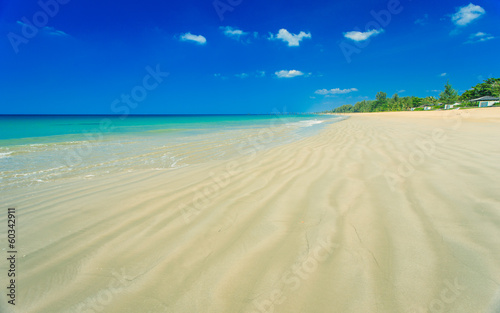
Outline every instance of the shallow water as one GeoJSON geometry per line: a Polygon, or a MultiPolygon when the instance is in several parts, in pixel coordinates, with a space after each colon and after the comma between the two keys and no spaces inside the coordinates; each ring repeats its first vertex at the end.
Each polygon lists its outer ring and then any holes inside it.
{"type": "Polygon", "coordinates": [[[116,116],[0,116],[0,189],[5,189],[28,186],[71,177],[87,179],[109,173],[146,169],[165,170],[215,159],[222,159],[237,155],[243,155],[274,146],[291,142],[314,134],[326,124],[344,119],[338,116],[314,115],[208,115],[203,116],[129,116],[123,119],[116,116]]]}

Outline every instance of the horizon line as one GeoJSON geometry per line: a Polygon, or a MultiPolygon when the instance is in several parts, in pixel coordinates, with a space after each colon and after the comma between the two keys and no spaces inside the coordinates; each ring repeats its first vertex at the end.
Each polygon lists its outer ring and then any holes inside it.
{"type": "Polygon", "coordinates": [[[322,112],[280,112],[278,113],[190,113],[168,114],[128,114],[124,116],[123,114],[88,114],[84,113],[58,114],[47,113],[37,114],[28,113],[24,114],[20,113],[8,114],[4,114],[0,113],[0,116],[102,116],[117,117],[140,116],[227,116],[260,115],[287,115],[310,114],[316,114],[322,112]]]}

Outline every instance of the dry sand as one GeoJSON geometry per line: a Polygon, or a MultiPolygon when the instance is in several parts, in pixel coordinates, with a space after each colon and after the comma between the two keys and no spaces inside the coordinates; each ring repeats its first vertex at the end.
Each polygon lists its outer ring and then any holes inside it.
{"type": "MultiPolygon", "coordinates": [[[[500,312],[500,108],[474,110],[357,114],[346,120],[329,126],[319,134],[290,144],[224,161],[214,161],[175,170],[126,173],[81,181],[47,184],[34,190],[26,190],[4,194],[3,203],[16,206],[18,213],[18,296],[16,310],[7,305],[5,295],[0,305],[0,311],[29,313],[80,312],[367,312],[465,312],[500,312]]],[[[2,281],[6,281],[5,252],[0,271],[2,281]]],[[[6,215],[1,214],[0,225],[6,225],[6,215]]],[[[0,228],[4,239],[6,226],[0,228]]]]}

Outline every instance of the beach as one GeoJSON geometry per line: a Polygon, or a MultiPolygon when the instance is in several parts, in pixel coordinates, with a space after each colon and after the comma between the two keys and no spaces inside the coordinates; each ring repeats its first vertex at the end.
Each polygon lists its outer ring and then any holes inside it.
{"type": "MultiPolygon", "coordinates": [[[[493,313],[500,311],[500,107],[465,110],[352,114],[349,118],[326,126],[317,133],[288,143],[259,149],[259,144],[268,143],[266,128],[257,135],[260,141],[234,154],[168,170],[140,169],[81,179],[72,177],[27,188],[14,188],[2,193],[2,204],[15,208],[18,216],[17,295],[15,310],[4,301],[0,303],[2,312],[194,312],[396,312],[414,313],[433,312],[493,313]]],[[[8,264],[3,260],[0,271],[5,276],[8,264]]],[[[0,216],[1,225],[7,225],[7,214],[0,216]]],[[[6,236],[6,227],[1,227],[0,236],[6,236]]]]}

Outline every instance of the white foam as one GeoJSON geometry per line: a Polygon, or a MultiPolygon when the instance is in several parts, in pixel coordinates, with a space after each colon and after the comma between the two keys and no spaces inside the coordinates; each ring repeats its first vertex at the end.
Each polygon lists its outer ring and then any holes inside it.
{"type": "MultiPolygon", "coordinates": [[[[173,158],[174,162],[170,165],[171,168],[175,168],[178,162],[183,160],[184,158],[185,160],[185,157],[181,158],[174,158],[176,157],[173,158]]],[[[179,165],[181,166],[177,166],[177,167],[181,167],[184,165],[179,165]]]]}
{"type": "Polygon", "coordinates": [[[293,122],[286,125],[290,126],[306,127],[310,127],[317,124],[323,123],[325,121],[315,119],[313,120],[306,120],[297,122],[293,122]]]}

